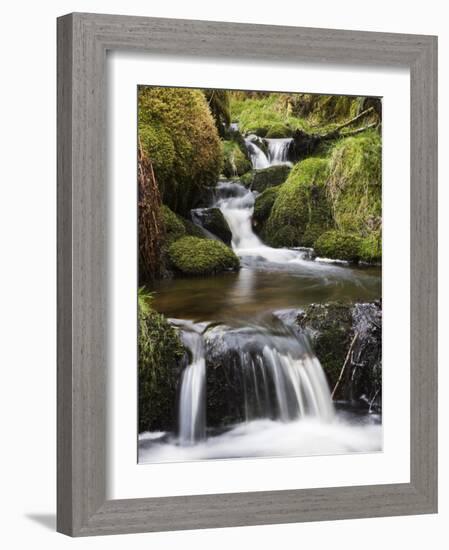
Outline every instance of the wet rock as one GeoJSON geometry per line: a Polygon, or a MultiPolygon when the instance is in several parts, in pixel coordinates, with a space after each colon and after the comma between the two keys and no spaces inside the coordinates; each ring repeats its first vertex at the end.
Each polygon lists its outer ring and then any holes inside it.
{"type": "Polygon", "coordinates": [[[226,244],[230,246],[232,239],[232,233],[227,222],[219,208],[211,207],[213,208],[200,208],[191,210],[192,221],[218,237],[226,244]]]}
{"type": "Polygon", "coordinates": [[[355,407],[367,408],[372,411],[381,411],[382,383],[382,361],[381,357],[382,343],[382,319],[381,302],[375,301],[370,303],[344,304],[340,303],[312,304],[297,316],[296,323],[299,329],[307,332],[311,340],[313,348],[325,371],[331,391],[335,389],[334,399],[344,401],[355,407]],[[342,378],[338,380],[344,366],[342,378]]]}

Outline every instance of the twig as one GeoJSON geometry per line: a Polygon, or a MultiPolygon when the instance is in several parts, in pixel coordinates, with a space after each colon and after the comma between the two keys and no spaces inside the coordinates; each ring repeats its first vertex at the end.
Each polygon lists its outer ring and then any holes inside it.
{"type": "Polygon", "coordinates": [[[349,348],[343,365],[338,379],[336,383],[332,392],[331,397],[333,399],[336,392],[343,377],[344,372],[346,367],[349,362],[350,357],[352,349],[358,336],[358,333],[355,333],[349,348]]]}

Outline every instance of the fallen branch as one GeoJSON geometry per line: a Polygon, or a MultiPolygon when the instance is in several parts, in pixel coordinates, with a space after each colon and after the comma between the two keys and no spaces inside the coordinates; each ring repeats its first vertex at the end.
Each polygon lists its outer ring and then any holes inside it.
{"type": "Polygon", "coordinates": [[[358,333],[355,333],[347,353],[344,363],[340,372],[339,377],[335,385],[330,398],[334,399],[334,395],[335,395],[341,381],[347,365],[349,362],[350,357],[353,347],[358,336],[358,333]]]}

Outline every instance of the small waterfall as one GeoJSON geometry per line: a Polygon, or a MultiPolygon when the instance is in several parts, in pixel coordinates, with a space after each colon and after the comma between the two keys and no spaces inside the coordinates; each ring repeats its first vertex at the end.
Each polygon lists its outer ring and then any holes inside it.
{"type": "Polygon", "coordinates": [[[245,142],[251,161],[253,169],[264,169],[269,167],[270,163],[267,157],[260,147],[249,138],[245,138],[245,142]]]}
{"type": "Polygon", "coordinates": [[[303,261],[307,252],[288,249],[277,249],[266,246],[254,232],[252,226],[252,217],[254,206],[255,194],[238,183],[221,181],[217,185],[215,192],[215,206],[221,210],[227,222],[232,233],[232,248],[240,257],[251,256],[270,262],[285,264],[291,262],[303,261]]]}
{"type": "Polygon", "coordinates": [[[293,138],[284,138],[270,139],[266,138],[265,141],[268,147],[268,160],[270,165],[277,165],[286,164],[291,165],[292,163],[288,161],[288,156],[291,145],[293,141],[293,138]]]}
{"type": "Polygon", "coordinates": [[[246,421],[264,418],[290,422],[306,416],[316,418],[327,423],[334,417],[334,411],[329,389],[322,367],[303,337],[297,337],[288,330],[270,327],[257,326],[234,329],[221,325],[206,331],[206,354],[208,364],[217,365],[226,370],[225,385],[218,388],[214,379],[208,381],[208,389],[212,392],[228,392],[229,400],[229,414],[233,411],[240,411],[240,417],[246,421]]]}
{"type": "Polygon", "coordinates": [[[203,340],[201,333],[193,323],[183,325],[184,330],[180,331],[183,343],[189,350],[191,354],[191,362],[184,370],[182,374],[179,401],[179,440],[182,445],[191,445],[205,438],[206,419],[205,410],[205,392],[206,370],[203,340]]]}

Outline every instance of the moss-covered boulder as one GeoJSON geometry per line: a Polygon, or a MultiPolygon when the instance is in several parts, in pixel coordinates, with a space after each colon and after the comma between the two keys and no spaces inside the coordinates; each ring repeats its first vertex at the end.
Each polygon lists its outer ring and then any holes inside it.
{"type": "Polygon", "coordinates": [[[382,183],[381,172],[381,138],[378,132],[374,130],[357,136],[345,138],[338,142],[331,151],[329,169],[328,193],[332,202],[336,226],[341,230],[348,232],[354,232],[363,237],[367,237],[379,231],[381,226],[382,183]]]}
{"type": "Polygon", "coordinates": [[[253,217],[252,218],[254,230],[259,234],[263,234],[263,232],[266,222],[270,216],[271,210],[275,201],[280,188],[280,186],[276,186],[272,187],[269,187],[256,197],[254,205],[253,217]]]}
{"type": "Polygon", "coordinates": [[[317,256],[324,258],[336,259],[351,262],[358,262],[361,255],[361,246],[363,241],[357,234],[335,230],[331,230],[322,234],[314,243],[313,247],[317,256]]]}
{"type": "Polygon", "coordinates": [[[138,322],[139,374],[138,378],[139,424],[139,432],[148,431],[173,431],[176,427],[176,404],[177,386],[185,352],[177,332],[167,321],[164,317],[151,308],[149,298],[139,294],[138,322]]]}
{"type": "Polygon", "coordinates": [[[242,175],[252,169],[252,165],[245,150],[235,141],[222,141],[224,159],[223,170],[224,176],[229,178],[242,175]]]}
{"type": "Polygon", "coordinates": [[[263,169],[253,170],[240,178],[241,183],[252,190],[261,193],[266,189],[280,184],[285,182],[291,170],[290,165],[276,165],[263,169]]]}
{"type": "Polygon", "coordinates": [[[184,226],[186,235],[204,239],[208,238],[202,228],[196,224],[189,220],[184,218],[180,218],[184,226]]]}
{"type": "Polygon", "coordinates": [[[315,352],[326,374],[331,390],[335,390],[334,399],[342,400],[354,406],[380,411],[382,404],[382,363],[381,359],[382,343],[382,313],[380,301],[366,303],[340,303],[312,304],[299,314],[296,320],[297,327],[308,334],[315,352]]]}
{"type": "Polygon", "coordinates": [[[138,131],[140,143],[144,152],[152,162],[157,182],[161,191],[163,202],[176,212],[185,216],[191,208],[197,204],[205,188],[215,185],[222,168],[222,149],[215,123],[203,93],[199,90],[176,88],[141,87],[138,92],[138,131]]]}
{"type": "Polygon", "coordinates": [[[235,270],[239,268],[239,259],[232,250],[223,243],[214,240],[202,239],[190,236],[186,236],[173,243],[169,248],[169,254],[170,262],[177,271],[184,275],[205,275],[214,274],[229,270],[235,270]]]}
{"type": "Polygon", "coordinates": [[[229,246],[232,240],[232,233],[227,222],[219,208],[213,207],[209,208],[194,209],[190,212],[195,223],[196,223],[220,239],[229,246]]]}
{"type": "Polygon", "coordinates": [[[309,158],[297,164],[290,173],[286,182],[278,190],[264,233],[265,238],[270,245],[278,247],[291,246],[311,246],[319,235],[331,228],[333,224],[331,207],[326,190],[326,185],[329,175],[329,168],[327,159],[309,158]]]}
{"type": "Polygon", "coordinates": [[[167,206],[163,204],[162,209],[162,215],[164,222],[166,231],[165,236],[165,244],[169,245],[176,240],[182,237],[186,234],[186,230],[181,217],[177,215],[167,206]]]}

